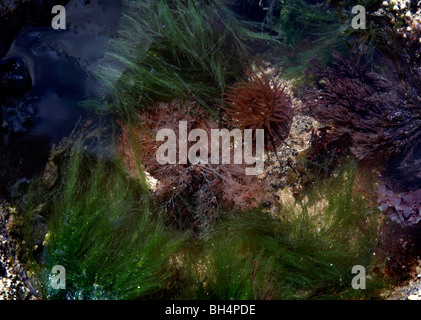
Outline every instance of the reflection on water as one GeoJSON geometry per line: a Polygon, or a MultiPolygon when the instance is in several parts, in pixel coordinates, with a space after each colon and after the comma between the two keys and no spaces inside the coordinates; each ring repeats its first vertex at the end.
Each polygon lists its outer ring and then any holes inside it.
{"type": "Polygon", "coordinates": [[[83,4],[78,0],[73,0],[66,6],[67,30],[54,30],[50,25],[39,27],[28,26],[23,28],[16,38],[3,60],[21,63],[19,68],[15,68],[9,72],[18,74],[14,78],[15,90],[26,86],[27,78],[20,76],[23,68],[27,68],[31,85],[25,94],[17,99],[12,97],[3,102],[2,108],[3,128],[5,132],[5,143],[12,143],[23,140],[46,140],[52,143],[56,143],[73,129],[75,124],[80,117],[86,115],[86,111],[81,108],[79,103],[88,98],[103,95],[93,77],[92,72],[105,50],[107,41],[117,28],[120,14],[120,5],[119,1],[106,0],[83,4]]]}

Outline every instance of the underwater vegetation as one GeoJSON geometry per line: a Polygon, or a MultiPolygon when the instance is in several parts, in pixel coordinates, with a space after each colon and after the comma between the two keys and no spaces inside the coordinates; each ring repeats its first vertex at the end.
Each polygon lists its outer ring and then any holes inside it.
{"type": "MultiPolygon", "coordinates": [[[[130,178],[118,164],[90,158],[74,149],[67,154],[61,183],[49,191],[38,194],[33,184],[27,204],[26,222],[40,214],[47,220],[43,245],[44,257],[31,267],[37,276],[42,297],[49,299],[121,299],[170,297],[180,299],[309,299],[376,298],[389,284],[377,274],[375,267],[380,263],[373,254],[376,245],[379,210],[371,207],[366,199],[354,192],[356,168],[355,161],[343,164],[339,176],[318,183],[316,187],[302,196],[296,203],[284,203],[270,210],[259,207],[246,211],[224,211],[216,227],[209,231],[206,238],[187,233],[183,234],[169,226],[155,208],[144,185],[137,180],[130,178]],[[66,290],[54,290],[49,285],[51,268],[58,264],[66,267],[66,290]],[[353,290],[350,286],[353,275],[350,270],[357,264],[366,267],[368,276],[365,290],[353,290]]],[[[26,237],[28,252],[34,251],[33,242],[26,237]]]]}
{"type": "MultiPolygon", "coordinates": [[[[211,130],[220,128],[217,122],[198,105],[195,100],[183,102],[175,99],[173,102],[157,104],[153,109],[140,112],[137,125],[124,125],[119,149],[127,169],[131,176],[136,177],[139,166],[158,181],[154,193],[155,198],[165,210],[168,216],[179,226],[186,228],[211,229],[218,218],[220,209],[246,209],[257,205],[263,196],[263,183],[254,177],[245,175],[245,164],[234,164],[234,149],[229,141],[230,163],[212,164],[194,164],[189,161],[185,164],[180,163],[165,165],[158,163],[156,155],[158,149],[162,143],[156,140],[156,135],[160,129],[172,129],[179,138],[181,134],[179,128],[180,121],[186,121],[188,133],[195,129],[204,129],[211,137],[211,130]]],[[[207,145],[207,154],[199,156],[211,158],[211,146],[207,145]]],[[[188,141],[187,145],[188,151],[195,142],[188,141]]],[[[177,149],[177,159],[180,159],[180,150],[177,149]]]]}
{"type": "Polygon", "coordinates": [[[227,125],[231,125],[238,126],[242,129],[251,129],[254,131],[260,128],[264,130],[265,145],[266,149],[270,146],[273,150],[288,136],[293,118],[293,108],[290,99],[285,91],[285,87],[278,83],[273,79],[269,80],[265,74],[259,76],[254,70],[246,73],[249,79],[249,82],[240,82],[228,87],[228,92],[223,94],[223,101],[226,106],[222,107],[228,115],[227,125]],[[270,141],[271,145],[267,142],[270,141]]]}
{"type": "Polygon", "coordinates": [[[267,6],[267,14],[264,20],[264,25],[277,40],[271,42],[277,63],[282,69],[284,78],[293,80],[298,90],[309,81],[308,77],[302,73],[307,69],[309,60],[317,58],[322,67],[328,66],[332,60],[332,52],[337,51],[342,54],[350,51],[357,55],[365,55],[366,63],[372,67],[376,65],[375,61],[378,57],[380,50],[392,52],[394,44],[391,40],[395,38],[398,28],[403,25],[402,20],[409,8],[404,9],[395,20],[400,22],[391,27],[390,14],[398,16],[392,9],[394,5],[387,5],[391,8],[383,8],[381,0],[316,1],[296,0],[272,0],[267,6]],[[363,6],[366,11],[366,29],[354,29],[351,22],[356,15],[351,11],[355,5],[363,6]]]}
{"type": "Polygon", "coordinates": [[[348,139],[351,152],[357,159],[379,161],[392,158],[402,153],[407,153],[412,151],[421,134],[419,121],[420,109],[417,102],[412,99],[407,93],[408,89],[403,82],[398,85],[393,81],[377,73],[371,71],[366,68],[353,64],[351,59],[342,59],[337,55],[338,62],[334,63],[335,67],[330,67],[323,70],[320,76],[320,88],[308,91],[305,96],[306,104],[312,111],[316,119],[325,124],[333,127],[332,139],[348,139]]]}
{"type": "MultiPolygon", "coordinates": [[[[419,2],[414,1],[413,6],[416,6],[417,14],[408,14],[408,11],[402,10],[395,11],[391,18],[396,22],[396,34],[394,39],[393,46],[398,62],[398,70],[401,77],[408,85],[407,95],[417,102],[417,108],[420,109],[421,93],[421,44],[420,40],[421,36],[421,20],[419,17],[421,7],[419,2]],[[400,20],[398,19],[400,14],[400,20]]],[[[402,154],[391,162],[386,170],[386,174],[389,179],[387,182],[397,191],[414,191],[421,188],[421,184],[419,172],[421,168],[420,153],[420,143],[415,143],[410,152],[402,154]]],[[[414,122],[412,126],[418,126],[414,122]]]]}
{"type": "MultiPolygon", "coordinates": [[[[95,112],[83,114],[82,127],[74,130],[82,139],[66,136],[63,150],[52,149],[42,176],[31,180],[20,176],[10,187],[0,186],[1,194],[12,193],[16,211],[13,234],[21,241],[20,252],[41,299],[380,299],[395,281],[407,278],[420,255],[421,159],[421,126],[420,19],[381,1],[229,0],[125,0],[117,34],[117,24],[93,33],[73,23],[61,45],[54,36],[31,37],[35,29],[18,38],[11,47],[23,53],[28,37],[32,39],[31,50],[42,53],[42,64],[55,62],[55,68],[34,71],[27,67],[32,56],[6,57],[0,61],[0,100],[5,128],[24,134],[35,114],[43,122],[49,115],[35,113],[24,116],[37,101],[27,90],[46,88],[32,79],[63,80],[58,96],[76,92],[67,105],[75,108],[81,100],[95,112]],[[195,163],[190,158],[184,163],[159,163],[156,154],[163,141],[157,141],[158,132],[165,128],[181,138],[183,120],[188,133],[199,128],[210,138],[212,129],[264,129],[266,170],[258,176],[245,175],[246,164],[235,164],[236,139],[226,139],[218,153],[231,156],[229,163],[195,163]],[[353,5],[364,5],[368,13],[367,30],[351,29],[353,5]],[[66,290],[55,290],[50,284],[52,267],[58,265],[66,267],[66,290]],[[352,289],[353,266],[362,265],[367,273],[366,290],[352,289]],[[64,44],[76,34],[84,34],[91,44],[80,52],[64,44]],[[94,85],[93,72],[104,88],[94,85]],[[96,129],[107,138],[95,139],[96,129]],[[110,40],[106,52],[103,34],[110,40]]],[[[107,14],[102,19],[106,20],[121,8],[118,1],[77,2],[78,11],[68,10],[73,18],[86,7],[91,14],[99,5],[107,14]]],[[[188,140],[186,147],[198,158],[212,159],[212,147],[195,149],[196,141],[188,140]]],[[[182,157],[180,148],[174,147],[178,161],[182,157]]],[[[59,121],[49,132],[62,129],[59,121]]]]}
{"type": "Polygon", "coordinates": [[[332,140],[330,135],[331,127],[326,126],[319,128],[313,128],[310,139],[311,147],[309,154],[307,154],[307,159],[312,162],[319,163],[323,162],[328,158],[338,158],[341,150],[335,143],[336,141],[332,140]]]}
{"type": "Polygon", "coordinates": [[[326,3],[320,4],[309,3],[308,1],[300,0],[285,0],[281,1],[273,0],[268,6],[268,11],[264,25],[270,30],[270,34],[277,38],[278,42],[273,42],[272,46],[276,52],[275,56],[277,63],[281,66],[283,73],[283,77],[299,82],[302,75],[302,71],[306,68],[307,62],[310,58],[317,57],[325,66],[331,59],[331,54],[332,50],[336,50],[340,51],[345,48],[346,42],[345,32],[350,28],[349,24],[343,16],[344,12],[338,11],[326,3]]]}
{"type": "Polygon", "coordinates": [[[376,63],[366,49],[359,52],[353,51],[345,57],[337,53],[333,53],[336,60],[329,68],[323,68],[320,63],[314,59],[309,64],[307,75],[315,76],[315,87],[307,90],[302,97],[317,119],[324,124],[334,128],[327,139],[336,144],[348,144],[351,152],[355,158],[361,161],[378,163],[383,169],[382,179],[384,187],[379,187],[379,203],[389,217],[403,225],[413,225],[417,218],[417,205],[416,194],[421,187],[419,150],[421,97],[420,74],[421,25],[418,17],[409,11],[410,7],[405,7],[401,4],[392,7],[384,6],[379,11],[376,22],[377,36],[372,39],[377,51],[376,63]],[[389,20],[393,21],[378,31],[379,25],[384,25],[389,20]]]}
{"type": "MultiPolygon", "coordinates": [[[[35,186],[32,200],[28,201],[26,217],[27,224],[34,215],[42,216],[47,220],[44,241],[43,264],[34,268],[39,278],[39,287],[44,298],[49,299],[131,299],[144,297],[164,287],[167,279],[172,275],[169,259],[186,238],[172,231],[157,217],[151,215],[148,191],[141,183],[128,178],[118,163],[86,157],[77,145],[73,150],[68,151],[68,158],[63,166],[63,178],[58,186],[51,190],[37,195],[35,186]],[[55,265],[66,266],[66,290],[54,290],[50,285],[50,270],[55,265]]],[[[30,233],[26,239],[31,249],[30,233]]]]}
{"type": "Polygon", "coordinates": [[[183,1],[179,0],[137,1],[124,1],[126,9],[123,15],[119,36],[111,41],[111,48],[104,59],[97,75],[111,92],[113,106],[124,115],[135,115],[138,110],[155,101],[169,101],[175,98],[182,98],[191,93],[204,105],[219,98],[227,83],[240,78],[247,58],[248,48],[244,39],[264,39],[264,36],[249,29],[254,24],[239,20],[223,0],[215,0],[203,2],[194,0],[183,1]]]}
{"type": "Polygon", "coordinates": [[[383,211],[389,216],[391,220],[399,223],[404,226],[409,225],[416,225],[421,219],[420,205],[421,203],[421,190],[419,189],[415,191],[407,192],[403,192],[398,195],[392,192],[384,183],[378,186],[377,191],[379,194],[378,203],[379,201],[379,208],[383,211]]]}
{"type": "Polygon", "coordinates": [[[308,1],[300,0],[294,1],[287,0],[283,1],[271,1],[269,16],[266,17],[266,21],[273,30],[278,32],[283,44],[292,47],[305,38],[320,38],[317,40],[325,40],[328,36],[337,33],[336,28],[340,27],[339,18],[334,9],[330,10],[325,3],[325,8],[319,5],[309,3],[308,1]]]}
{"type": "Polygon", "coordinates": [[[269,212],[260,208],[234,215],[225,216],[217,226],[215,234],[203,243],[199,252],[193,252],[188,259],[192,265],[186,267],[189,272],[193,286],[187,286],[189,298],[200,299],[328,299],[375,297],[386,284],[373,271],[376,264],[373,253],[376,243],[376,220],[381,212],[377,209],[372,209],[366,200],[353,192],[356,167],[355,163],[348,163],[342,167],[341,174],[336,178],[323,182],[297,201],[296,205],[284,204],[269,212]],[[370,274],[366,290],[351,290],[349,284],[353,278],[350,271],[355,264],[364,265],[370,274]]]}

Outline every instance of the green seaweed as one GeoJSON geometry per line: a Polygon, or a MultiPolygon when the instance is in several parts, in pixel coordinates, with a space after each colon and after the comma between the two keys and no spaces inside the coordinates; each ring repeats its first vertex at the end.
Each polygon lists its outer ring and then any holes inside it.
{"type": "Polygon", "coordinates": [[[266,23],[268,27],[279,35],[282,45],[275,47],[280,64],[283,69],[283,76],[289,79],[300,78],[309,58],[316,57],[326,65],[330,60],[331,52],[343,48],[346,42],[342,37],[348,27],[346,22],[336,10],[327,6],[322,6],[309,3],[303,0],[283,0],[281,1],[273,1],[266,19],[266,23]],[[275,11],[280,13],[275,15],[275,11]]]}
{"type": "Polygon", "coordinates": [[[97,75],[110,91],[112,98],[110,104],[124,115],[130,115],[149,104],[158,101],[168,101],[174,98],[184,98],[192,93],[203,105],[218,100],[227,83],[240,78],[243,70],[243,65],[247,58],[248,47],[243,39],[266,39],[265,35],[252,30],[252,23],[239,20],[236,16],[222,0],[200,2],[195,0],[160,0],[156,1],[149,0],[145,1],[125,1],[126,10],[122,17],[120,35],[111,41],[110,50],[100,65],[97,75]]]}
{"type": "Polygon", "coordinates": [[[276,209],[272,214],[259,209],[227,217],[219,223],[215,235],[205,242],[199,258],[190,258],[192,270],[190,273],[192,286],[188,292],[189,298],[210,299],[336,299],[379,298],[380,289],[385,288],[387,283],[371,271],[378,262],[373,255],[373,250],[376,244],[376,234],[378,210],[372,209],[362,197],[353,193],[353,189],[356,166],[352,163],[344,166],[339,177],[321,183],[296,202],[298,206],[291,207],[286,205],[276,209]],[[353,265],[363,265],[367,271],[367,287],[364,291],[352,289],[352,280],[355,275],[351,273],[353,265]],[[325,208],[319,212],[312,207],[318,203],[325,202],[325,208]],[[197,260],[205,273],[200,274],[197,260]]]}
{"type": "MultiPolygon", "coordinates": [[[[258,208],[245,212],[226,212],[216,226],[214,232],[205,237],[196,236],[188,238],[170,228],[160,216],[150,216],[149,194],[142,183],[129,179],[117,163],[92,159],[74,151],[69,157],[61,184],[49,192],[49,200],[43,198],[41,211],[48,222],[44,243],[46,255],[37,272],[43,297],[49,299],[124,299],[158,297],[186,299],[380,299],[379,293],[387,287],[387,279],[381,278],[373,271],[381,264],[372,253],[376,245],[379,210],[372,208],[364,197],[354,192],[357,165],[353,162],[343,164],[336,176],[326,180],[318,179],[293,205],[284,203],[270,210],[258,208]],[[56,265],[66,266],[67,290],[54,290],[50,285],[51,268],[56,265]],[[363,265],[367,271],[367,289],[353,290],[351,283],[354,276],[351,272],[354,265],[363,265]]],[[[34,217],[34,208],[39,201],[27,200],[27,215],[34,217]]]]}
{"type": "Polygon", "coordinates": [[[373,13],[380,7],[382,1],[374,0],[360,0],[341,1],[335,6],[326,3],[314,4],[304,0],[280,0],[271,2],[266,20],[267,27],[279,35],[281,46],[277,45],[274,48],[277,53],[279,64],[283,70],[283,76],[288,79],[292,79],[295,83],[299,85],[306,81],[303,72],[308,65],[309,60],[315,58],[320,62],[321,66],[327,66],[332,60],[333,51],[341,52],[350,51],[362,51],[369,63],[374,64],[376,52],[376,46],[384,46],[385,43],[381,24],[373,13]],[[361,5],[365,7],[367,14],[367,29],[355,29],[351,27],[351,22],[355,15],[351,11],[354,5],[361,5]]]}
{"type": "Polygon", "coordinates": [[[60,185],[50,192],[50,201],[43,204],[42,211],[47,221],[47,233],[44,240],[45,254],[45,262],[37,269],[42,296],[47,299],[131,299],[144,297],[160,290],[173,273],[169,260],[186,238],[165,225],[161,218],[152,216],[148,192],[141,183],[129,179],[118,163],[101,160],[94,160],[85,156],[80,148],[75,148],[71,153],[65,167],[65,171],[60,185]],[[50,286],[51,271],[54,265],[63,265],[66,270],[66,290],[54,289],[50,286]]]}

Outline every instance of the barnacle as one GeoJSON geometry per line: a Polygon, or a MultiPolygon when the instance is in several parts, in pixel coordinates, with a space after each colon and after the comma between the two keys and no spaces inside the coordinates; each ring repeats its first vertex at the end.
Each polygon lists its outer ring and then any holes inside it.
{"type": "Polygon", "coordinates": [[[245,72],[250,80],[247,82],[237,82],[232,86],[228,87],[229,91],[223,94],[226,107],[222,107],[226,112],[228,116],[227,124],[232,125],[237,125],[243,129],[265,129],[265,146],[267,149],[276,148],[288,135],[291,127],[293,116],[293,108],[289,97],[282,86],[273,79],[269,80],[263,72],[261,77],[254,71],[245,72]],[[270,139],[271,146],[268,145],[266,137],[270,139]]]}

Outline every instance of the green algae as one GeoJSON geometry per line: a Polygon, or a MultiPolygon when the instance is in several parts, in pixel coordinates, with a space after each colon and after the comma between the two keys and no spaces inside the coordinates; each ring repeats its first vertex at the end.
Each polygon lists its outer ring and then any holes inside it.
{"type": "Polygon", "coordinates": [[[206,237],[184,235],[168,226],[164,218],[155,212],[148,190],[143,184],[129,178],[118,163],[86,157],[80,150],[69,154],[60,184],[41,198],[34,196],[27,201],[28,228],[36,211],[45,217],[47,228],[43,243],[45,250],[43,261],[31,269],[36,271],[42,296],[48,299],[126,299],[156,297],[190,299],[379,299],[381,291],[388,287],[387,279],[379,277],[374,269],[382,263],[374,255],[380,211],[371,207],[366,198],[354,192],[357,165],[353,162],[343,164],[339,172],[331,178],[318,180],[293,203],[283,203],[269,210],[261,207],[245,212],[226,212],[216,226],[206,237]],[[51,270],[56,264],[66,267],[66,290],[58,290],[51,287],[51,270]],[[351,272],[354,265],[364,266],[367,273],[366,290],[353,289],[351,283],[354,276],[351,272]],[[34,209],[42,201],[42,208],[34,209]]]}
{"type": "Polygon", "coordinates": [[[284,77],[293,81],[298,87],[305,83],[307,76],[303,73],[309,65],[310,59],[317,59],[322,67],[327,66],[332,60],[333,51],[342,52],[350,51],[365,55],[366,60],[373,66],[376,58],[376,46],[384,47],[386,43],[381,24],[373,13],[379,8],[382,1],[372,0],[357,1],[353,0],[339,2],[335,5],[326,3],[320,4],[314,4],[304,0],[280,0],[271,2],[265,23],[268,28],[280,38],[273,48],[276,53],[278,64],[282,69],[284,77]],[[352,8],[357,5],[362,5],[366,10],[366,29],[354,29],[351,24],[352,20],[356,15],[352,13],[352,8]]]}
{"type": "Polygon", "coordinates": [[[128,178],[118,163],[101,160],[94,160],[84,156],[80,149],[72,151],[65,166],[65,171],[59,187],[49,193],[51,201],[43,203],[42,211],[47,221],[47,231],[43,245],[45,249],[44,263],[37,268],[41,293],[45,299],[130,299],[144,297],[160,289],[172,275],[169,259],[186,238],[166,226],[160,217],[151,215],[151,209],[148,192],[143,185],[128,178]],[[50,283],[52,268],[56,265],[62,265],[66,270],[66,290],[53,289],[50,283]]]}
{"type": "Polygon", "coordinates": [[[220,222],[214,235],[202,245],[203,250],[193,258],[187,260],[192,263],[190,273],[192,285],[187,292],[191,299],[338,299],[379,298],[379,294],[388,284],[372,272],[378,262],[373,254],[377,241],[376,237],[377,219],[380,213],[374,209],[360,196],[352,192],[356,167],[348,164],[342,168],[341,176],[326,181],[313,189],[294,206],[285,205],[278,208],[271,214],[261,209],[231,215],[220,222]],[[352,289],[352,280],[355,275],[351,273],[354,264],[365,266],[368,277],[365,291],[352,289]],[[324,208],[320,211],[313,209],[316,203],[324,203],[324,208]]]}
{"type": "Polygon", "coordinates": [[[249,50],[244,39],[267,39],[264,34],[252,31],[252,23],[239,20],[224,2],[219,0],[202,2],[194,0],[183,1],[179,0],[166,1],[162,0],[150,1],[125,1],[126,10],[123,14],[119,36],[111,41],[110,49],[100,66],[97,73],[99,78],[110,91],[112,98],[110,104],[123,115],[131,115],[141,108],[157,101],[168,101],[174,98],[183,98],[191,94],[204,105],[218,101],[226,85],[240,78],[248,55],[249,50]]]}

